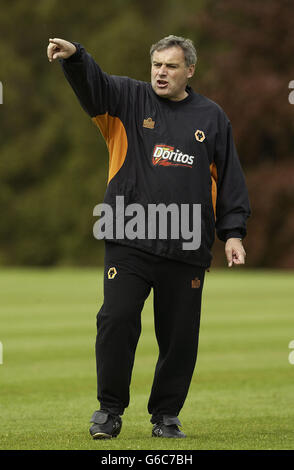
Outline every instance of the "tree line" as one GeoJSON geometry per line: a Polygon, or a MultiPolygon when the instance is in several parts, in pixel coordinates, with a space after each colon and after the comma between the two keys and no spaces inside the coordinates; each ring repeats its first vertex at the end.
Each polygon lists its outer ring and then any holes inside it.
{"type": "MultiPolygon", "coordinates": [[[[86,0],[82,3],[75,0],[69,4],[46,0],[33,4],[19,0],[5,3],[0,16],[0,80],[3,86],[3,103],[0,107],[0,207],[2,217],[0,227],[0,264],[5,265],[53,266],[58,265],[97,265],[103,261],[103,242],[96,241],[92,233],[94,223],[93,208],[102,201],[107,182],[108,160],[107,149],[103,139],[89,118],[81,109],[58,64],[49,64],[46,57],[48,37],[59,37],[82,43],[106,72],[149,81],[150,73],[149,49],[152,43],[169,34],[186,36],[194,41],[198,54],[197,68],[191,84],[194,89],[220,104],[231,120],[239,156],[246,175],[252,208],[245,245],[248,253],[248,265],[254,267],[272,267],[289,268],[294,266],[294,165],[292,156],[294,136],[294,109],[289,100],[289,82],[294,79],[294,68],[291,60],[294,37],[291,2],[274,0],[249,2],[238,0],[215,1],[211,0],[177,2],[173,0],[154,1],[114,0],[100,4],[86,0]]],[[[224,266],[223,243],[217,242],[214,249],[214,266],[224,266]]]]}

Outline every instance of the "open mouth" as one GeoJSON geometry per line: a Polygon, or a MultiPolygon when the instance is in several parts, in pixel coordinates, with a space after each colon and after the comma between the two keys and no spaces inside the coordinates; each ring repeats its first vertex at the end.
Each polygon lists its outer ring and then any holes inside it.
{"type": "Polygon", "coordinates": [[[157,80],[157,84],[158,88],[166,88],[168,86],[168,82],[165,80],[159,80],[161,79],[157,80]]]}

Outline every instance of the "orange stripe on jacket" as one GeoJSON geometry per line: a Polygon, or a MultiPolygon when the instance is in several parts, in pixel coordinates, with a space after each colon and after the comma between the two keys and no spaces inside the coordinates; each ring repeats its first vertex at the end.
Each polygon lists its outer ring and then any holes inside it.
{"type": "Polygon", "coordinates": [[[214,213],[215,219],[216,217],[216,209],[217,191],[217,168],[214,162],[210,165],[210,171],[212,183],[211,191],[212,197],[212,201],[214,213]]]}
{"type": "Polygon", "coordinates": [[[128,145],[128,141],[126,131],[124,126],[121,120],[117,117],[113,117],[106,113],[105,114],[96,116],[92,118],[93,122],[97,125],[101,132],[106,142],[108,148],[109,154],[109,163],[108,184],[114,176],[115,176],[122,166],[125,160],[127,152],[128,145]]]}

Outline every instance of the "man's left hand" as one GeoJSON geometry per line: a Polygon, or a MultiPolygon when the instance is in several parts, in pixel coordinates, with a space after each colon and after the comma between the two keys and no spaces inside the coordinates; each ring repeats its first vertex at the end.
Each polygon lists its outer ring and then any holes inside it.
{"type": "Polygon", "coordinates": [[[241,240],[238,238],[230,238],[226,241],[225,248],[225,252],[228,263],[228,267],[232,267],[235,263],[237,265],[244,264],[245,264],[245,261],[246,253],[241,240]]]}

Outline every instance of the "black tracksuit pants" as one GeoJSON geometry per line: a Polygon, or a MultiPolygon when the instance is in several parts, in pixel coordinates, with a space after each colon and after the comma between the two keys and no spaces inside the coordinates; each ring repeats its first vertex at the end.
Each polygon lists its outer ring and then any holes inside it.
{"type": "Polygon", "coordinates": [[[154,422],[163,415],[178,416],[187,395],[196,361],[200,320],[201,300],[205,269],[177,261],[147,253],[143,251],[111,242],[105,242],[104,302],[97,316],[96,360],[97,364],[98,399],[100,408],[114,414],[122,415],[129,402],[129,389],[136,347],[141,331],[141,312],[152,287],[154,291],[154,311],[155,331],[159,349],[159,353],[148,408],[154,422]]]}

